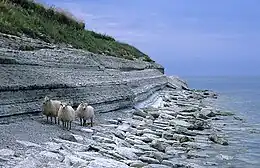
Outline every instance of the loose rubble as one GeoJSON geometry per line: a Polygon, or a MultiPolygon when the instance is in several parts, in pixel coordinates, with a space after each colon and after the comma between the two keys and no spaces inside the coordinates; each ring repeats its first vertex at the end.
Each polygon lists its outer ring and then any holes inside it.
{"type": "MultiPolygon", "coordinates": [[[[49,141],[38,144],[21,140],[15,141],[23,147],[19,150],[4,148],[0,150],[0,167],[63,167],[111,168],[141,167],[148,168],[153,168],[182,167],[186,168],[205,167],[212,167],[217,166],[216,162],[210,158],[210,154],[206,149],[213,145],[220,145],[224,146],[228,145],[228,141],[215,129],[211,125],[215,117],[221,114],[204,103],[200,100],[207,98],[216,98],[216,94],[207,91],[181,90],[175,90],[167,87],[160,95],[162,99],[161,105],[157,108],[146,107],[142,109],[134,109],[131,117],[121,118],[113,117],[96,124],[92,127],[80,127],[78,121],[73,122],[76,126],[65,134],[62,133],[56,137],[50,137],[49,141]]],[[[223,159],[230,157],[218,154],[218,158],[223,159]]]]}

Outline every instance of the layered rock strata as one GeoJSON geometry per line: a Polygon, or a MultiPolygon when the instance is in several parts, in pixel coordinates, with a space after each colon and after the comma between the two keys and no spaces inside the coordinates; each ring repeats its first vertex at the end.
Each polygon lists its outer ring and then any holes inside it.
{"type": "MultiPolygon", "coordinates": [[[[58,99],[69,103],[76,107],[80,101],[88,102],[95,108],[97,112],[105,112],[133,106],[137,102],[144,100],[157,91],[163,88],[174,80],[170,81],[164,74],[164,69],[160,64],[146,62],[138,60],[128,60],[114,57],[95,54],[85,51],[62,46],[57,46],[29,38],[0,34],[0,101],[0,116],[37,112],[41,111],[41,105],[44,97],[47,95],[54,99],[58,99]],[[30,51],[25,51],[20,49],[30,49],[30,51]]],[[[172,87],[179,87],[179,85],[172,85],[172,87]]]]}

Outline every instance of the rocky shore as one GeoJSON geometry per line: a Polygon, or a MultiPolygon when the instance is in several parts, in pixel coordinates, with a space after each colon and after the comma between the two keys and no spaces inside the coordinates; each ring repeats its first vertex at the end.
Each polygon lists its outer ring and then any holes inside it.
{"type": "Polygon", "coordinates": [[[73,122],[71,131],[63,130],[61,126],[47,123],[45,118],[41,115],[29,115],[21,117],[3,118],[0,121],[0,137],[2,138],[0,144],[0,167],[10,168],[51,167],[76,167],[99,168],[120,168],[133,167],[156,168],[178,167],[189,168],[212,167],[223,167],[223,160],[227,160],[229,156],[221,155],[214,149],[221,147],[228,148],[229,143],[227,139],[214,124],[223,117],[228,117],[228,115],[213,108],[206,100],[216,98],[216,94],[209,91],[203,91],[176,89],[167,87],[157,93],[152,102],[137,105],[132,109],[114,111],[107,113],[99,113],[95,120],[94,127],[80,127],[78,121],[73,122]]]}

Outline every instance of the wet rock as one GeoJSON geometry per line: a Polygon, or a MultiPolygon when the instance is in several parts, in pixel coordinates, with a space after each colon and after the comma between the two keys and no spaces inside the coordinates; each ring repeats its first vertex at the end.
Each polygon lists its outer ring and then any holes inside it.
{"type": "Polygon", "coordinates": [[[139,159],[144,162],[150,164],[158,164],[161,163],[157,160],[156,159],[145,156],[141,156],[139,159]]]}
{"type": "Polygon", "coordinates": [[[207,168],[205,167],[195,163],[188,163],[185,168],[207,168]]]}
{"type": "Polygon", "coordinates": [[[213,113],[213,110],[208,108],[205,108],[201,109],[201,111],[199,113],[207,117],[215,117],[217,115],[214,111],[213,113]]]}
{"type": "Polygon", "coordinates": [[[145,168],[172,168],[170,166],[159,164],[149,164],[149,165],[142,167],[145,168]]]}
{"type": "Polygon", "coordinates": [[[223,145],[226,145],[224,146],[228,145],[228,141],[223,137],[221,137],[215,134],[213,134],[209,136],[208,139],[215,143],[223,145]]]}
{"type": "Polygon", "coordinates": [[[207,166],[218,166],[218,163],[214,162],[204,162],[204,165],[207,166]]]}
{"type": "Polygon", "coordinates": [[[197,119],[202,119],[206,120],[210,118],[205,115],[201,113],[196,113],[196,115],[195,115],[197,119]]]}
{"type": "Polygon", "coordinates": [[[206,154],[205,153],[205,152],[191,151],[190,150],[187,154],[187,158],[189,159],[198,158],[209,158],[210,156],[206,154]]]}
{"type": "Polygon", "coordinates": [[[176,125],[175,130],[174,132],[178,134],[181,134],[191,136],[196,136],[197,134],[191,131],[184,127],[177,126],[176,125]]]}
{"type": "Polygon", "coordinates": [[[128,166],[124,163],[111,159],[97,158],[95,160],[90,162],[87,167],[88,168],[127,168],[130,166],[128,166]]]}
{"type": "Polygon", "coordinates": [[[187,128],[192,126],[193,125],[185,121],[176,119],[172,119],[174,120],[170,120],[169,122],[171,126],[179,126],[186,127],[187,128]]]}
{"type": "Polygon", "coordinates": [[[196,120],[192,126],[187,129],[192,130],[201,130],[201,131],[205,129],[209,129],[211,127],[206,123],[208,122],[197,120],[196,120]]]}
{"type": "Polygon", "coordinates": [[[217,158],[221,160],[232,160],[234,158],[231,156],[220,154],[216,156],[218,157],[217,158]]]}
{"type": "Polygon", "coordinates": [[[235,114],[229,111],[219,111],[215,114],[217,115],[224,116],[233,116],[235,114]]]}
{"type": "Polygon", "coordinates": [[[133,167],[140,168],[145,166],[149,164],[147,163],[145,163],[141,161],[135,161],[131,163],[130,166],[131,167],[133,167]]]}
{"type": "Polygon", "coordinates": [[[243,121],[243,119],[237,116],[234,116],[235,121],[236,120],[243,121]]]}
{"type": "Polygon", "coordinates": [[[1,149],[0,152],[0,156],[13,156],[15,153],[16,152],[10,149],[1,149]]]}
{"type": "Polygon", "coordinates": [[[77,140],[73,135],[69,134],[66,134],[58,136],[60,138],[64,140],[70,141],[73,142],[77,142],[77,140]]]}
{"type": "Polygon", "coordinates": [[[188,148],[194,149],[198,150],[196,149],[205,149],[209,147],[210,146],[207,142],[203,143],[194,142],[190,141],[182,143],[182,145],[180,146],[188,148]]]}
{"type": "Polygon", "coordinates": [[[164,152],[166,148],[167,145],[166,144],[161,142],[157,140],[153,140],[150,145],[152,147],[162,152],[164,152]]]}
{"type": "MultiPolygon", "coordinates": [[[[198,108],[192,107],[188,107],[184,109],[179,112],[186,112],[190,113],[198,111],[198,108]]],[[[186,105],[187,105],[187,104],[186,103],[186,105]]]]}

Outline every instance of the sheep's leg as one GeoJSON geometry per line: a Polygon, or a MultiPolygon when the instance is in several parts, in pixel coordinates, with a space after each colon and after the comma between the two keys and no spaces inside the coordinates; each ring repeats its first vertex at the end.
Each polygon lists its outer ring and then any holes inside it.
{"type": "Polygon", "coordinates": [[[51,115],[50,119],[51,117],[51,122],[52,124],[52,119],[53,119],[51,115]]]}
{"type": "Polygon", "coordinates": [[[47,118],[47,123],[48,121],[48,116],[46,116],[47,118]]]}
{"type": "Polygon", "coordinates": [[[67,125],[67,129],[70,130],[69,128],[71,127],[69,127],[70,123],[68,120],[67,125]]]}
{"type": "Polygon", "coordinates": [[[79,120],[80,118],[80,126],[82,126],[82,118],[80,116],[79,120]]]}
{"type": "Polygon", "coordinates": [[[93,118],[91,118],[91,127],[93,127],[93,118]]]}
{"type": "Polygon", "coordinates": [[[71,128],[72,120],[71,122],[70,120],[70,130],[71,128]]]}
{"type": "Polygon", "coordinates": [[[86,121],[87,120],[83,119],[83,126],[86,126],[86,121]]]}
{"type": "Polygon", "coordinates": [[[58,125],[60,125],[60,121],[58,117],[57,121],[58,119],[58,125]]]}
{"type": "Polygon", "coordinates": [[[58,118],[54,117],[55,121],[55,124],[57,124],[57,119],[58,118]]]}
{"type": "Polygon", "coordinates": [[[66,122],[62,121],[63,129],[65,127],[65,123],[66,122]]]}

